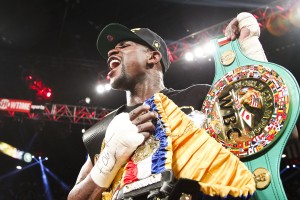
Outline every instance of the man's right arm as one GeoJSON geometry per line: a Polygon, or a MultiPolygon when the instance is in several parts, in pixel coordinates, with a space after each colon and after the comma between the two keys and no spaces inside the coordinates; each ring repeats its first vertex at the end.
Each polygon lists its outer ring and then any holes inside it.
{"type": "Polygon", "coordinates": [[[102,188],[95,184],[90,175],[90,172],[93,167],[92,163],[89,157],[85,163],[82,167],[80,171],[75,185],[70,192],[68,196],[68,200],[79,200],[84,199],[82,200],[93,199],[101,199],[101,195],[105,188],[102,188]]]}
{"type": "Polygon", "coordinates": [[[106,129],[105,140],[105,147],[101,152],[97,161],[93,167],[92,163],[89,157],[86,162],[83,166],[82,166],[75,185],[69,194],[68,198],[69,200],[92,199],[100,199],[106,188],[109,188],[115,176],[121,167],[125,165],[132,154],[138,146],[144,142],[145,138],[149,138],[150,132],[154,132],[155,128],[151,121],[151,120],[156,118],[155,113],[147,112],[150,108],[148,105],[143,105],[138,107],[129,113],[122,113],[114,117],[114,118],[106,129]]]}

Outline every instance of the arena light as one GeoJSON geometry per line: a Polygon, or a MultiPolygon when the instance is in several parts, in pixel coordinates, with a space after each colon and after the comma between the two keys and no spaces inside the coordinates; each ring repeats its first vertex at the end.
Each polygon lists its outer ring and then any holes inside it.
{"type": "Polygon", "coordinates": [[[22,160],[29,163],[30,162],[32,161],[32,155],[28,152],[23,151],[7,143],[0,141],[0,152],[1,152],[13,158],[17,159],[22,160]]]}
{"type": "Polygon", "coordinates": [[[201,58],[205,57],[204,51],[203,48],[199,47],[196,47],[194,50],[194,54],[197,58],[201,58]]]}
{"type": "Polygon", "coordinates": [[[45,85],[45,84],[38,76],[34,75],[32,75],[32,72],[27,72],[30,74],[26,75],[25,80],[28,85],[29,89],[37,91],[36,92],[36,96],[37,100],[50,100],[52,96],[52,89],[45,85]]]}
{"type": "Polygon", "coordinates": [[[107,91],[111,90],[111,85],[107,83],[107,84],[104,85],[105,90],[107,91]]]}
{"type": "Polygon", "coordinates": [[[101,94],[104,93],[105,89],[105,88],[102,84],[98,84],[96,87],[96,89],[97,93],[101,94]]]}
{"type": "Polygon", "coordinates": [[[90,104],[91,100],[89,97],[86,97],[85,99],[85,103],[88,104],[90,104]]]}
{"type": "Polygon", "coordinates": [[[111,90],[111,85],[108,83],[99,83],[96,87],[96,89],[97,93],[101,94],[110,90],[111,90]]]}
{"type": "Polygon", "coordinates": [[[32,155],[29,153],[27,152],[23,154],[23,160],[26,162],[30,163],[32,160],[32,155]]]}
{"type": "Polygon", "coordinates": [[[209,55],[213,55],[214,51],[215,53],[215,48],[213,44],[210,42],[206,42],[208,43],[204,44],[204,49],[206,54],[209,55]]]}
{"type": "Polygon", "coordinates": [[[191,61],[195,60],[194,59],[194,56],[192,52],[187,52],[185,55],[185,59],[190,62],[191,61]]]}
{"type": "Polygon", "coordinates": [[[47,98],[50,98],[52,94],[51,92],[47,92],[46,95],[47,98]]]}
{"type": "Polygon", "coordinates": [[[40,156],[39,159],[38,163],[39,163],[42,175],[42,179],[45,190],[46,199],[49,200],[53,199],[52,196],[52,194],[50,188],[49,182],[46,174],[44,165],[43,164],[43,159],[42,161],[40,156]]]}
{"type": "Polygon", "coordinates": [[[45,99],[50,99],[52,96],[52,92],[51,88],[47,87],[45,87],[40,90],[41,96],[45,99]]]}

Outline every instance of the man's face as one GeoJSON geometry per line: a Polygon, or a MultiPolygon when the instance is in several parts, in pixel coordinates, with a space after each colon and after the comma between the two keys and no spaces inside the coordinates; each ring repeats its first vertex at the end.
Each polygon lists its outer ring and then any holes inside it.
{"type": "Polygon", "coordinates": [[[110,71],[108,74],[112,88],[116,89],[127,90],[133,89],[136,84],[142,82],[144,78],[147,62],[147,57],[150,51],[147,47],[137,43],[130,41],[124,41],[117,44],[114,49],[110,50],[108,53],[109,58],[108,59],[108,64],[110,71]]]}

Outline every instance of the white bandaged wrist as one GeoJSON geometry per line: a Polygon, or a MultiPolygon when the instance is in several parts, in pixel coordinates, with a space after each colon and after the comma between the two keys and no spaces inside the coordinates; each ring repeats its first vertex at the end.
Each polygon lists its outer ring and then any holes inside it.
{"type": "Polygon", "coordinates": [[[97,162],[95,164],[90,173],[92,180],[99,186],[103,188],[108,188],[110,185],[121,166],[119,166],[115,157],[113,153],[112,155],[111,152],[109,152],[107,148],[104,148],[104,149],[100,155],[97,162]]]}
{"type": "Polygon", "coordinates": [[[244,39],[240,42],[240,46],[244,54],[250,58],[255,60],[268,62],[261,44],[259,40],[260,32],[260,28],[258,23],[256,19],[252,14],[244,12],[238,14],[237,18],[240,32],[242,28],[246,27],[250,32],[249,36],[244,39]]]}
{"type": "Polygon", "coordinates": [[[92,169],[90,174],[93,180],[97,185],[101,187],[108,188],[116,175],[119,169],[127,162],[129,158],[135,150],[144,140],[144,136],[138,133],[138,128],[130,121],[128,113],[121,113],[114,118],[111,122],[107,128],[105,138],[105,143],[106,145],[104,149],[101,153],[97,161],[92,169]]]}

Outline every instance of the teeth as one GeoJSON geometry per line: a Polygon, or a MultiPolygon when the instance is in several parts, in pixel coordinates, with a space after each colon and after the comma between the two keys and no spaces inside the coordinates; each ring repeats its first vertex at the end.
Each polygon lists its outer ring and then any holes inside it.
{"type": "Polygon", "coordinates": [[[112,59],[110,62],[110,65],[109,65],[111,69],[115,68],[116,67],[120,64],[120,61],[116,59],[112,59]]]}

